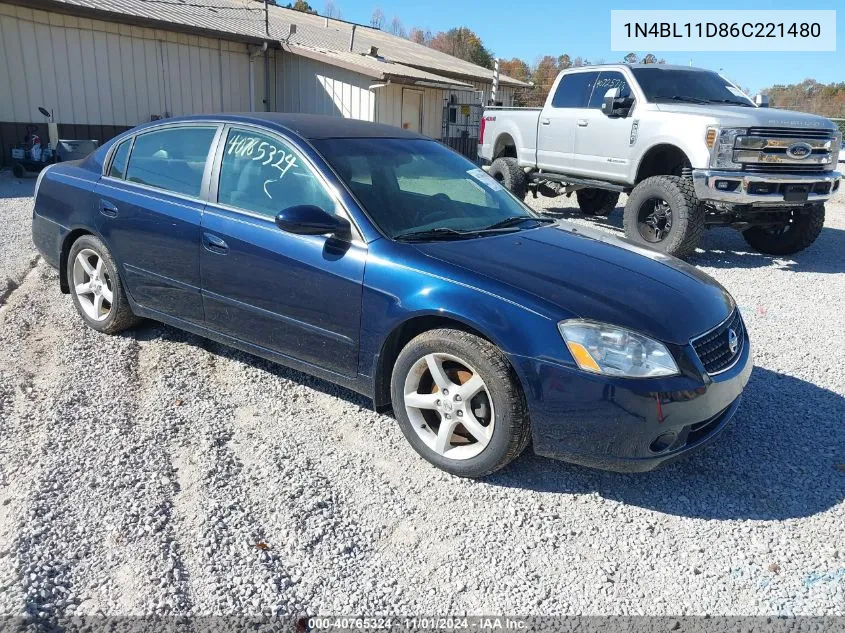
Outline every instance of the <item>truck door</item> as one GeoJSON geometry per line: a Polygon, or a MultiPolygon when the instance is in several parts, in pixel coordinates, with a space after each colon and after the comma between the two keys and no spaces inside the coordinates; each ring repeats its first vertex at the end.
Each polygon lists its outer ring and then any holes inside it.
{"type": "Polygon", "coordinates": [[[610,89],[619,87],[621,96],[631,96],[631,87],[622,72],[613,70],[601,72],[596,80],[586,107],[577,110],[575,131],[573,165],[575,173],[616,181],[623,182],[629,173],[632,150],[630,142],[634,116],[610,118],[603,114],[600,108],[605,94],[610,89]]]}
{"type": "Polygon", "coordinates": [[[564,74],[559,79],[552,98],[548,100],[540,115],[537,134],[537,164],[539,168],[566,173],[572,173],[573,167],[575,137],[577,121],[582,118],[592,92],[593,86],[599,75],[597,71],[577,71],[564,74]]]}

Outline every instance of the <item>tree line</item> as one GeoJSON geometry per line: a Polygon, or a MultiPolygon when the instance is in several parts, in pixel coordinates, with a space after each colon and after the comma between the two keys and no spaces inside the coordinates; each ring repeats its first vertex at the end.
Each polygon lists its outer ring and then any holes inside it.
{"type": "Polygon", "coordinates": [[[799,83],[786,85],[778,84],[764,91],[769,96],[770,106],[813,113],[831,118],[845,118],[845,82],[825,84],[812,79],[807,79],[799,83]]]}

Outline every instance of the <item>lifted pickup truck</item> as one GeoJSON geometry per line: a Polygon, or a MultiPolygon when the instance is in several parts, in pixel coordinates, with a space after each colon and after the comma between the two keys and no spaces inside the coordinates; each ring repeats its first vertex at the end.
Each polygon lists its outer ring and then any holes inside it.
{"type": "Polygon", "coordinates": [[[715,72],[688,67],[637,64],[574,68],[560,72],[542,109],[489,108],[481,121],[479,156],[491,164],[488,172],[518,196],[575,194],[584,214],[607,215],[614,209],[621,192],[629,194],[624,213],[624,227],[627,238],[664,253],[683,257],[695,250],[704,227],[729,226],[740,230],[751,248],[776,256],[798,252],[811,244],[823,230],[824,204],[839,187],[840,174],[836,170],[842,136],[834,123],[820,116],[756,106],[737,86],[715,72]]]}

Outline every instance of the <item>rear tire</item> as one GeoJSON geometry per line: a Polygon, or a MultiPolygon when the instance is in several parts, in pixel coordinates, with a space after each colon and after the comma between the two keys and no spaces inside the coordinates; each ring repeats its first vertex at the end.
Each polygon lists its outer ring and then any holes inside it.
{"type": "Polygon", "coordinates": [[[787,255],[796,253],[803,250],[812,244],[818,237],[822,231],[825,218],[825,205],[816,205],[807,212],[799,211],[792,211],[786,224],[782,227],[753,227],[746,230],[742,233],[745,240],[751,247],[762,253],[774,255],[787,255]]]}
{"type": "Polygon", "coordinates": [[[518,159],[511,157],[502,157],[494,160],[489,170],[488,174],[498,181],[515,196],[521,200],[525,198],[528,188],[528,181],[527,176],[518,163],[518,159]]]}
{"type": "Polygon", "coordinates": [[[654,176],[644,180],[636,186],[629,196],[624,212],[623,223],[626,237],[632,241],[657,251],[677,257],[683,257],[695,251],[705,226],[703,208],[696,197],[693,184],[690,179],[678,176],[654,176]]]}
{"type": "Polygon", "coordinates": [[[109,251],[100,239],[92,235],[83,235],[74,242],[69,251],[66,269],[67,282],[75,307],[87,325],[96,331],[108,334],[114,334],[134,325],[141,320],[133,314],[119,276],[116,265],[109,251]]]}
{"type": "Polygon", "coordinates": [[[481,477],[503,468],[522,452],[530,440],[530,425],[526,402],[515,373],[501,350],[487,340],[466,332],[450,329],[438,329],[425,332],[410,341],[400,353],[394,365],[391,381],[391,393],[394,412],[403,433],[410,444],[423,458],[446,472],[463,477],[481,477]]]}
{"type": "Polygon", "coordinates": [[[576,196],[580,209],[584,215],[590,215],[607,216],[614,211],[618,202],[620,195],[618,192],[594,188],[584,188],[576,191],[576,196]]]}

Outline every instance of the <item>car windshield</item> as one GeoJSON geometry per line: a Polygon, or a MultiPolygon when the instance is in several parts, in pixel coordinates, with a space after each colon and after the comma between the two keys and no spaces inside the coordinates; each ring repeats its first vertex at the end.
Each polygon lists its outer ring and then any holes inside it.
{"type": "Polygon", "coordinates": [[[472,163],[433,140],[382,138],[334,138],[314,141],[314,145],[335,170],[380,230],[391,239],[458,239],[477,236],[483,232],[511,231],[531,227],[546,220],[535,216],[533,212],[485,172],[472,163]]]}
{"type": "Polygon", "coordinates": [[[752,102],[744,93],[718,74],[714,72],[697,70],[649,68],[638,67],[631,70],[649,102],[684,102],[704,104],[714,103],[754,107],[752,102]]]}

